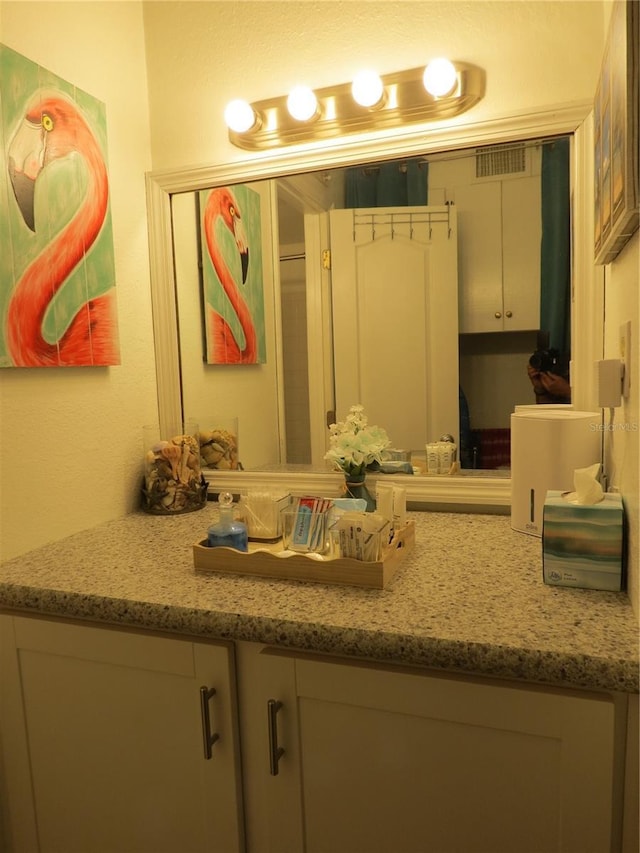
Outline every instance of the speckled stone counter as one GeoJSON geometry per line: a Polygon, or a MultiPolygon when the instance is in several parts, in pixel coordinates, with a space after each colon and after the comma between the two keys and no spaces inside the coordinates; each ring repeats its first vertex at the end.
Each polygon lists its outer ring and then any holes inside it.
{"type": "Polygon", "coordinates": [[[410,513],[416,524],[416,546],[386,590],[375,590],[194,572],[191,545],[203,536],[216,515],[213,507],[169,519],[137,513],[81,533],[3,564],[0,568],[0,608],[202,637],[253,641],[285,647],[556,685],[638,692],[638,625],[625,594],[551,587],[542,583],[541,540],[512,531],[508,517],[438,513],[410,513]]]}

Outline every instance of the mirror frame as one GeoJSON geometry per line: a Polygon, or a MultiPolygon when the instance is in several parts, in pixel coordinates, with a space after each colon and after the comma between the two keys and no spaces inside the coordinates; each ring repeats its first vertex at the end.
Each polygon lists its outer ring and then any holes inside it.
{"type": "MultiPolygon", "coordinates": [[[[433,130],[414,131],[376,140],[344,140],[247,159],[216,165],[150,172],[146,174],[151,292],[160,427],[163,434],[179,431],[182,418],[180,364],[172,242],[171,195],[217,186],[283,177],[299,172],[345,167],[364,162],[389,160],[417,155],[577,132],[592,110],[591,102],[575,102],[535,112],[518,113],[483,121],[455,123],[433,130]]],[[[384,474],[386,482],[394,481],[406,488],[408,503],[429,504],[449,508],[509,512],[511,487],[511,478],[467,475],[448,477],[397,477],[384,474]]],[[[344,479],[339,473],[212,471],[208,478],[217,491],[228,490],[236,493],[250,489],[280,488],[297,493],[339,494],[344,479]]],[[[591,231],[588,227],[587,180],[592,177],[583,143],[572,147],[573,280],[583,280],[593,266],[591,231]]],[[[572,328],[593,328],[596,306],[590,308],[586,295],[582,305],[575,289],[572,310],[572,328]]],[[[587,372],[584,365],[572,374],[574,393],[587,372]]],[[[580,356],[593,352],[593,347],[580,356]]]]}

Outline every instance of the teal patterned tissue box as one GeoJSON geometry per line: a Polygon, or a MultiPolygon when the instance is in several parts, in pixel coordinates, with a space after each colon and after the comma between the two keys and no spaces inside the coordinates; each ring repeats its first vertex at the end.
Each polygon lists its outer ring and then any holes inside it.
{"type": "Polygon", "coordinates": [[[543,531],[542,538],[544,582],[548,584],[601,590],[618,591],[622,590],[624,553],[623,510],[621,495],[605,493],[602,501],[593,505],[578,505],[568,501],[566,492],[548,490],[543,509],[543,531]]]}

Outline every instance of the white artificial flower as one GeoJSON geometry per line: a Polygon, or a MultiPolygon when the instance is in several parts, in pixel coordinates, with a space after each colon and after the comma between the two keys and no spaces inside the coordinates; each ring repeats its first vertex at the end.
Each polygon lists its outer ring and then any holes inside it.
{"type": "Polygon", "coordinates": [[[362,474],[366,467],[374,462],[381,462],[381,454],[391,443],[384,429],[375,425],[369,426],[363,405],[353,405],[344,421],[330,425],[330,448],[324,458],[332,462],[346,474],[362,474]]]}

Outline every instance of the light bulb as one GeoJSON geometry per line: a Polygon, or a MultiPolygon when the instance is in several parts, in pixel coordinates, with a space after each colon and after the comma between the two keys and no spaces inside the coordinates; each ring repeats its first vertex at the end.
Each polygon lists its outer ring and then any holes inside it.
{"type": "Polygon", "coordinates": [[[352,83],[352,94],[355,101],[363,107],[373,107],[380,103],[383,97],[384,91],[382,80],[376,72],[369,70],[363,70],[357,74],[352,83]]]}
{"type": "Polygon", "coordinates": [[[442,97],[449,94],[455,86],[457,79],[457,73],[455,67],[448,59],[443,58],[439,58],[431,61],[424,70],[423,81],[426,90],[435,97],[442,97]]]}
{"type": "Polygon", "coordinates": [[[251,129],[256,124],[257,118],[256,113],[248,102],[240,99],[236,99],[228,103],[224,112],[224,119],[228,128],[237,133],[243,133],[251,129]]]}
{"type": "Polygon", "coordinates": [[[287,99],[287,108],[291,116],[298,121],[307,121],[314,117],[318,111],[318,103],[315,93],[309,88],[305,86],[296,86],[290,93],[287,99]]]}

